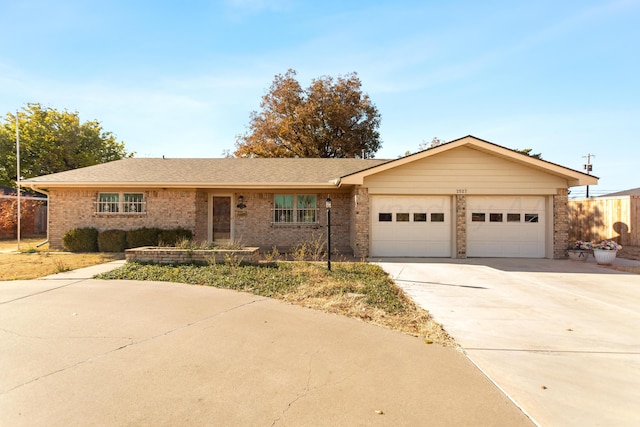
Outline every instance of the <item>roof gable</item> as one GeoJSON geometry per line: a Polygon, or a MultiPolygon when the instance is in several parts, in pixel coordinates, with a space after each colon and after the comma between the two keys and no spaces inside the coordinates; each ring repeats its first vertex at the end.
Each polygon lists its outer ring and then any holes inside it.
{"type": "Polygon", "coordinates": [[[364,178],[373,175],[409,164],[413,162],[435,156],[460,147],[467,147],[510,161],[553,175],[566,179],[570,187],[572,186],[597,184],[598,177],[590,175],[543,160],[537,159],[499,145],[491,143],[469,135],[442,145],[431,148],[394,160],[343,176],[341,180],[341,184],[363,184],[364,178]]]}

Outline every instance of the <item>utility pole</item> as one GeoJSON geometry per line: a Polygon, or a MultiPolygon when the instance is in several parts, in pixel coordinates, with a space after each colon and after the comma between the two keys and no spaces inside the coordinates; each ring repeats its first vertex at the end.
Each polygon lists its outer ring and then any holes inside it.
{"type": "MultiPolygon", "coordinates": [[[[587,163],[583,165],[583,168],[589,176],[591,172],[593,167],[591,163],[591,158],[596,156],[592,154],[588,153],[588,155],[586,156],[582,156],[582,157],[587,159],[587,163]]],[[[586,189],[586,198],[589,198],[589,187],[587,184],[586,189]]]]}

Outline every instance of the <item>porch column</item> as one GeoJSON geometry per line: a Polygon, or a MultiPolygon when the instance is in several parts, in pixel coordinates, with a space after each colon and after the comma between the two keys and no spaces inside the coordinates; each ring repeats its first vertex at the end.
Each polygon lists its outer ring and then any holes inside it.
{"type": "Polygon", "coordinates": [[[568,245],[569,224],[568,192],[568,188],[558,188],[556,195],[553,196],[553,258],[557,259],[566,258],[566,249],[568,245]]]}
{"type": "Polygon", "coordinates": [[[356,189],[352,192],[351,214],[352,222],[352,237],[351,242],[354,256],[360,258],[365,258],[369,256],[370,234],[370,201],[367,187],[366,189],[361,187],[356,189]]]}

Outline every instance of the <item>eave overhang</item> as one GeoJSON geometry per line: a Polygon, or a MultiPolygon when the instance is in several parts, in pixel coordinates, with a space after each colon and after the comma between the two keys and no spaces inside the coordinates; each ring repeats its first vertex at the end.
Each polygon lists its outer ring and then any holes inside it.
{"type": "Polygon", "coordinates": [[[138,182],[134,183],[128,182],[68,182],[23,182],[22,186],[35,190],[40,189],[50,189],[61,188],[68,189],[72,188],[91,189],[113,189],[113,188],[149,190],[150,189],[223,189],[246,190],[262,190],[275,189],[280,190],[293,189],[322,189],[329,190],[338,188],[339,179],[328,183],[216,183],[194,182],[174,183],[176,182],[138,182]]]}

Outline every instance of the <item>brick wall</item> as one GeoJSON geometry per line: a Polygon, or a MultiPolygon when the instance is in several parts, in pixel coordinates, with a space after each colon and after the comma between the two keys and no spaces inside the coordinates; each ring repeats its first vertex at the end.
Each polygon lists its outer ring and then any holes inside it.
{"type": "Polygon", "coordinates": [[[272,222],[272,210],[274,206],[274,195],[286,193],[260,192],[246,192],[236,193],[232,202],[235,219],[235,239],[244,245],[257,246],[262,250],[270,251],[275,245],[280,251],[285,251],[298,244],[312,240],[326,240],[327,226],[327,217],[325,203],[326,197],[331,197],[332,201],[331,219],[332,223],[332,250],[341,253],[352,253],[349,238],[350,233],[349,214],[349,193],[321,193],[305,191],[301,191],[296,194],[315,194],[317,199],[317,206],[318,224],[276,224],[272,222]],[[237,200],[241,194],[244,198],[245,209],[236,208],[237,200]]]}
{"type": "Polygon", "coordinates": [[[194,242],[205,242],[208,238],[208,222],[209,218],[208,213],[208,193],[204,191],[196,191],[195,222],[195,226],[193,238],[194,242]]]}
{"type": "Polygon", "coordinates": [[[96,213],[95,203],[98,196],[98,191],[92,190],[71,189],[69,190],[50,190],[50,211],[49,228],[50,247],[54,249],[63,249],[62,238],[65,232],[74,228],[93,227],[101,231],[109,229],[119,229],[126,230],[144,227],[172,228],[182,227],[195,231],[196,217],[196,190],[170,190],[144,191],[144,197],[147,204],[147,211],[143,214],[104,214],[96,213]]]}
{"type": "Polygon", "coordinates": [[[565,188],[559,188],[556,195],[553,196],[553,259],[566,258],[566,249],[568,245],[568,239],[570,224],[569,219],[568,196],[568,190],[565,188]]]}
{"type": "Polygon", "coordinates": [[[127,261],[136,262],[148,262],[160,264],[212,263],[226,263],[228,258],[235,262],[242,263],[258,264],[259,260],[259,252],[258,248],[247,248],[239,250],[225,250],[221,249],[211,250],[192,250],[172,248],[143,247],[141,248],[126,249],[125,256],[127,261]]]}

